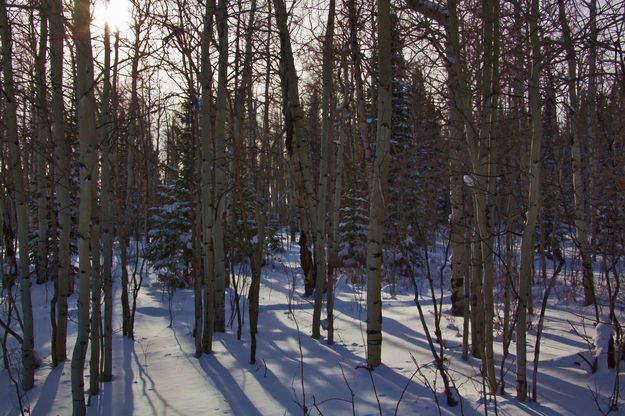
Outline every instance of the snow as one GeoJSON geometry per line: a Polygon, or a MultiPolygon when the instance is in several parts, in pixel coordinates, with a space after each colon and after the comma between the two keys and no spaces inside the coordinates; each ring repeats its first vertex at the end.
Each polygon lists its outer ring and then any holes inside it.
{"type": "Polygon", "coordinates": [[[612,326],[605,322],[609,322],[609,320],[605,319],[601,322],[595,327],[595,334],[593,338],[593,343],[595,347],[595,351],[594,356],[597,360],[597,364],[599,368],[606,366],[608,354],[608,347],[612,333],[613,333],[612,326]]]}
{"type": "Polygon", "coordinates": [[[475,180],[473,176],[469,175],[464,175],[463,178],[464,183],[469,187],[473,187],[475,184],[475,180]]]}
{"type": "MultiPolygon", "coordinates": [[[[264,269],[261,288],[257,364],[249,365],[249,338],[246,327],[241,341],[236,340],[236,326],[214,336],[214,354],[196,358],[192,335],[193,315],[193,294],[191,289],[177,289],[173,295],[174,324],[169,328],[168,297],[156,283],[156,273],[150,273],[138,299],[135,341],[121,337],[120,310],[115,315],[113,382],[101,383],[101,393],[90,401],[88,415],[189,415],[193,414],[278,415],[302,414],[304,404],[311,414],[340,415],[353,413],[350,389],[354,392],[353,407],[358,415],[401,415],[438,414],[436,399],[440,401],[442,415],[482,415],[485,409],[480,374],[481,361],[474,358],[462,362],[462,319],[449,316],[449,292],[445,293],[441,326],[446,344],[446,364],[462,399],[462,407],[446,408],[440,379],[436,374],[432,358],[409,287],[401,288],[395,298],[383,295],[383,365],[371,373],[364,367],[366,339],[366,286],[349,283],[346,275],[341,275],[336,285],[335,316],[335,344],[327,345],[324,330],[320,341],[311,339],[312,300],[302,297],[303,286],[297,245],[285,244],[287,251],[271,257],[264,269]],[[436,397],[423,380],[438,391],[436,397]],[[421,374],[416,373],[416,362],[421,368],[421,374]]],[[[567,303],[553,297],[546,312],[538,380],[538,402],[518,403],[513,396],[515,383],[514,357],[509,357],[505,366],[506,395],[497,397],[497,410],[503,415],[588,415],[600,414],[592,394],[598,394],[597,402],[605,409],[616,375],[607,369],[593,375],[578,355],[590,352],[588,344],[578,333],[598,334],[597,339],[605,339],[603,326],[592,327],[594,309],[575,303],[567,303]]],[[[33,300],[36,330],[36,349],[44,364],[36,372],[35,388],[26,394],[25,402],[33,415],[71,415],[70,361],[52,370],[50,362],[49,302],[52,292],[52,285],[33,285],[33,300]]],[[[5,370],[0,370],[0,415],[19,415],[14,388],[5,370]]],[[[75,340],[76,295],[70,299],[69,356],[75,340]]],[[[434,327],[431,299],[424,297],[420,299],[431,332],[434,327]]],[[[528,333],[528,362],[533,358],[534,332],[528,333]]],[[[495,345],[497,367],[502,362],[500,335],[495,345]]],[[[13,345],[10,355],[15,362],[19,361],[19,351],[13,345]]],[[[431,255],[434,262],[442,262],[440,251],[431,255]]],[[[495,403],[489,400],[485,405],[494,415],[495,403]]],[[[226,304],[234,297],[228,288],[226,304]]],[[[428,287],[423,277],[419,277],[419,284],[428,287]]],[[[116,285],[116,300],[121,289],[116,285]]],[[[87,387],[88,368],[84,375],[87,387]]]]}

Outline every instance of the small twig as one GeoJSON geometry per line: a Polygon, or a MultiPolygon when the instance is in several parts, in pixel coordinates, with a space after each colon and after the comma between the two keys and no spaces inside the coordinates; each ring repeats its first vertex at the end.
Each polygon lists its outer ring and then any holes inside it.
{"type": "Polygon", "coordinates": [[[412,381],[414,377],[418,372],[418,370],[415,370],[407,382],[403,389],[396,405],[394,413],[394,416],[397,416],[399,407],[401,402],[408,387],[412,381]]]}
{"type": "Polygon", "coordinates": [[[19,344],[23,344],[23,340],[22,337],[11,328],[0,318],[0,326],[4,329],[12,336],[17,340],[19,344]]]}
{"type": "Polygon", "coordinates": [[[340,367],[343,378],[350,392],[351,396],[352,412],[353,416],[356,416],[355,407],[355,402],[354,400],[355,396],[354,392],[349,383],[345,375],[342,365],[339,362],[339,367],[340,367]]]}
{"type": "Polygon", "coordinates": [[[380,416],[384,415],[383,414],[380,401],[379,398],[373,376],[373,371],[371,368],[367,368],[368,372],[370,376],[371,381],[373,388],[375,396],[377,402],[380,415],[380,416]]]}
{"type": "Polygon", "coordinates": [[[313,404],[314,408],[318,411],[319,415],[323,416],[323,414],[321,410],[320,410],[316,401],[316,399],[314,395],[313,396],[313,404]]]}
{"type": "Polygon", "coordinates": [[[590,368],[590,369],[593,374],[597,371],[598,359],[596,356],[592,364],[586,357],[584,357],[582,353],[577,353],[577,355],[581,358],[587,363],[590,368]]]}
{"type": "Polygon", "coordinates": [[[300,355],[300,376],[301,382],[302,398],[303,402],[302,404],[303,412],[304,416],[308,415],[308,410],[306,404],[305,386],[304,379],[304,359],[301,340],[301,332],[296,318],[294,313],[290,313],[292,317],[297,329],[298,342],[298,346],[300,355]]]}
{"type": "Polygon", "coordinates": [[[414,364],[415,364],[417,373],[420,375],[425,385],[432,393],[438,410],[439,416],[443,415],[442,414],[440,403],[435,388],[433,388],[426,376],[423,373],[420,366],[413,355],[410,352],[410,356],[414,364]]]}

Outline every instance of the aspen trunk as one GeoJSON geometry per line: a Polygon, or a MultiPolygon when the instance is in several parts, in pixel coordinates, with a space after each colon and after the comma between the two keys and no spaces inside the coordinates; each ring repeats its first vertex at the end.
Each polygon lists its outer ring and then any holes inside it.
{"type": "MultiPolygon", "coordinates": [[[[461,52],[459,29],[459,20],[456,0],[449,0],[448,5],[448,13],[445,27],[448,43],[447,49],[448,59],[448,85],[450,96],[450,120],[453,124],[451,133],[465,136],[466,148],[468,152],[467,165],[471,166],[476,177],[471,178],[477,183],[472,184],[473,202],[468,204],[472,219],[467,220],[468,224],[473,224],[474,230],[471,234],[472,243],[470,249],[470,253],[467,257],[471,259],[469,268],[471,279],[470,285],[465,283],[465,288],[470,287],[470,317],[471,323],[472,355],[476,357],[483,357],[485,344],[484,328],[485,310],[484,299],[482,295],[483,269],[486,261],[493,261],[488,252],[488,215],[486,211],[486,195],[488,184],[482,182],[484,166],[484,154],[489,154],[479,147],[479,142],[476,131],[473,125],[473,117],[463,59],[461,52]]],[[[487,86],[487,91],[482,96],[488,96],[488,90],[491,86],[492,76],[492,55],[487,66],[485,62],[484,82],[487,86]]],[[[491,30],[484,32],[490,37],[484,41],[492,50],[492,26],[491,30]]],[[[454,189],[450,189],[458,199],[458,181],[454,189]]],[[[485,111],[483,118],[489,123],[489,114],[485,111]]],[[[456,216],[460,216],[460,212],[455,212],[456,216]]],[[[486,269],[486,274],[493,269],[486,269]]],[[[452,253],[454,259],[457,253],[452,253]]],[[[456,244],[456,240],[451,243],[456,244]]],[[[492,292],[490,296],[492,301],[492,292]]]]}
{"type": "Polygon", "coordinates": [[[103,260],[102,275],[104,298],[103,349],[103,361],[101,381],[112,381],[112,335],[113,331],[112,324],[113,305],[112,274],[114,228],[113,217],[113,210],[111,206],[113,203],[112,171],[112,164],[111,153],[115,151],[110,142],[111,137],[109,124],[112,120],[110,99],[111,89],[111,61],[110,32],[108,23],[106,22],[104,32],[104,68],[102,100],[101,132],[102,164],[102,212],[102,242],[103,260]]]}
{"type": "MultiPolygon", "coordinates": [[[[331,176],[333,184],[330,204],[331,210],[329,214],[328,225],[328,251],[329,255],[328,268],[327,303],[327,343],[330,345],[334,343],[334,301],[335,279],[335,268],[339,266],[338,245],[338,230],[340,219],[341,200],[343,184],[343,152],[344,144],[349,134],[349,129],[348,120],[349,114],[346,105],[340,110],[339,117],[341,117],[339,141],[333,141],[331,144],[331,154],[335,156],[331,163],[331,176]]],[[[342,91],[346,100],[345,87],[342,85],[342,91]]],[[[346,74],[348,65],[344,65],[346,74]]],[[[347,73],[343,81],[347,82],[347,73]]]]}
{"type": "Polygon", "coordinates": [[[496,187],[494,179],[497,174],[494,161],[493,146],[493,133],[496,116],[498,81],[499,35],[499,0],[484,0],[483,4],[484,12],[484,30],[483,34],[484,62],[482,74],[482,98],[483,102],[477,163],[473,162],[473,170],[476,174],[477,185],[474,189],[476,208],[476,218],[480,235],[483,271],[484,341],[483,369],[492,395],[496,394],[496,381],[493,344],[494,302],[493,294],[494,290],[494,258],[493,249],[495,240],[493,232],[495,211],[494,204],[496,187]]]}
{"type": "Polygon", "coordinates": [[[463,138],[461,117],[453,103],[449,103],[450,115],[450,124],[448,130],[450,146],[449,161],[449,182],[451,213],[449,224],[450,229],[451,263],[451,308],[453,316],[464,316],[466,320],[464,302],[465,296],[464,292],[465,280],[468,269],[466,262],[465,231],[465,213],[463,189],[463,173],[461,157],[462,152],[461,147],[463,138]]]}
{"type": "Polygon", "coordinates": [[[215,207],[212,240],[214,252],[214,302],[215,314],[214,329],[218,332],[225,332],[225,284],[226,280],[225,257],[223,239],[223,228],[227,187],[226,180],[226,157],[225,148],[227,107],[228,93],[227,88],[228,46],[227,0],[219,0],[215,12],[219,43],[218,82],[216,104],[214,147],[215,191],[213,196],[215,207]]]}
{"type": "Polygon", "coordinates": [[[315,299],[313,313],[312,337],[316,339],[320,338],[320,324],[324,290],[326,278],[326,245],[327,241],[326,228],[326,214],[329,170],[330,144],[333,139],[332,134],[332,122],[330,109],[333,90],[333,76],[332,71],[334,64],[333,60],[334,56],[333,52],[335,0],[330,0],[323,50],[322,81],[322,130],[319,175],[319,185],[317,195],[317,224],[315,244],[316,282],[315,299]]]}
{"type": "Polygon", "coordinates": [[[470,297],[471,304],[470,307],[471,329],[471,353],[473,357],[479,358],[483,358],[484,344],[484,326],[483,299],[481,295],[482,289],[482,261],[480,248],[480,244],[475,241],[479,238],[474,231],[472,234],[472,241],[470,249],[471,253],[471,274],[470,297]]]}
{"type": "Polygon", "coordinates": [[[17,220],[17,237],[20,254],[19,259],[18,276],[20,280],[20,291],[22,307],[23,332],[22,353],[22,364],[23,368],[22,381],[22,388],[27,391],[34,386],[34,372],[35,368],[33,320],[31,292],[31,281],[29,273],[28,239],[29,231],[28,208],[26,204],[26,187],[20,154],[17,124],[17,109],[14,88],[12,58],[12,42],[7,11],[7,5],[5,0],[0,0],[0,43],[2,47],[3,89],[3,95],[6,101],[5,106],[9,158],[8,171],[11,172],[15,195],[15,209],[17,220]]]}
{"type": "MultiPolygon", "coordinates": [[[[201,187],[200,192],[201,204],[201,237],[202,241],[203,285],[204,299],[203,328],[200,332],[199,319],[196,319],[196,353],[212,353],[212,338],[215,325],[215,304],[214,247],[213,243],[214,205],[213,178],[212,163],[214,158],[211,109],[212,105],[212,71],[209,56],[210,41],[213,31],[213,20],[215,12],[215,0],[207,0],[204,18],[204,26],[201,41],[201,70],[200,79],[202,91],[202,99],[204,104],[200,109],[199,119],[200,125],[201,165],[201,187]],[[201,344],[198,343],[201,338],[201,344]]],[[[200,293],[195,293],[197,298],[200,293]]]]}
{"type": "MultiPolygon", "coordinates": [[[[136,169],[135,155],[140,134],[139,121],[140,116],[138,90],[140,50],[141,40],[141,27],[143,20],[137,15],[133,25],[133,41],[131,67],[130,106],[130,120],[127,138],[127,151],[125,198],[125,212],[120,212],[120,242],[122,277],[122,292],[121,296],[122,306],[122,317],[123,321],[122,328],[124,336],[134,339],[134,323],[129,298],[129,287],[130,281],[128,271],[128,248],[130,244],[130,236],[135,230],[135,213],[138,208],[135,204],[137,197],[134,193],[138,192],[135,169],[136,169]]],[[[138,14],[137,6],[133,7],[138,14]]],[[[136,251],[135,256],[140,255],[136,251]]]]}
{"type": "Polygon", "coordinates": [[[67,301],[69,284],[71,276],[70,253],[71,215],[70,211],[69,150],[65,132],[63,88],[63,66],[64,30],[62,4],[61,0],[48,0],[50,11],[50,75],[52,90],[52,104],[53,118],[52,131],[54,146],[54,166],[55,188],[57,208],[57,221],[59,233],[57,268],[57,281],[54,288],[57,293],[56,308],[56,331],[54,344],[53,361],[58,363],[66,360],[66,346],[68,311],[68,305],[67,301]]]}
{"type": "Polygon", "coordinates": [[[284,0],[274,0],[275,16],[280,38],[280,66],[282,94],[282,107],[285,123],[286,134],[285,145],[289,159],[289,167],[292,185],[294,189],[293,195],[300,226],[300,257],[305,279],[305,296],[312,294],[314,280],[311,254],[308,248],[308,237],[316,238],[317,209],[314,205],[316,201],[313,183],[310,155],[304,142],[303,115],[299,97],[298,79],[293,57],[289,30],[287,22],[288,14],[284,0]]]}
{"type": "Polygon", "coordinates": [[[89,297],[90,279],[92,274],[91,265],[91,253],[89,245],[91,236],[92,195],[95,155],[95,139],[96,135],[95,118],[95,102],[93,93],[94,75],[93,58],[91,44],[90,21],[90,2],[86,0],[75,0],[74,7],[74,38],[76,50],[76,107],[78,114],[78,132],[80,144],[80,192],[78,234],[79,266],[79,287],[77,337],[72,357],[71,368],[71,377],[73,408],[73,415],[82,415],[86,414],[83,371],[89,338],[89,297]]]}
{"type": "MultiPolygon", "coordinates": [[[[260,158],[260,174],[254,176],[255,192],[258,197],[254,212],[256,221],[258,238],[255,244],[252,242],[250,261],[252,269],[252,280],[249,291],[250,337],[252,341],[250,352],[250,363],[254,364],[256,360],[256,351],[257,343],[256,339],[259,307],[259,291],[262,274],[262,264],[266,219],[263,214],[270,207],[269,194],[270,147],[269,140],[269,99],[271,60],[271,56],[269,52],[271,35],[271,2],[267,4],[269,16],[266,51],[265,86],[265,105],[263,117],[263,128],[260,158]]],[[[246,43],[245,60],[242,87],[242,94],[246,94],[247,100],[248,123],[249,141],[254,149],[256,118],[252,92],[252,39],[256,6],[256,0],[252,0],[251,7],[250,19],[246,35],[246,43]]],[[[250,165],[253,171],[256,171],[256,157],[254,152],[250,158],[250,165]]]]}
{"type": "Polygon", "coordinates": [[[392,72],[390,0],[378,0],[378,60],[379,70],[377,131],[376,136],[376,149],[372,175],[369,185],[369,224],[367,242],[367,363],[370,368],[375,368],[381,364],[382,341],[382,310],[381,287],[384,227],[386,216],[386,208],[384,200],[384,191],[387,187],[388,181],[388,170],[390,155],[391,120],[392,104],[392,72]]]}
{"type": "Polygon", "coordinates": [[[542,141],[542,111],[540,103],[540,74],[542,63],[539,32],[540,11],[539,6],[539,0],[532,0],[529,25],[530,31],[531,55],[531,70],[529,88],[529,100],[532,130],[529,167],[529,178],[528,207],[525,226],[522,234],[518,298],[518,308],[516,334],[517,399],[524,402],[527,397],[527,350],[526,346],[528,304],[532,301],[531,293],[532,269],[534,255],[535,231],[540,209],[541,195],[542,141]]]}
{"type": "Polygon", "coordinates": [[[588,227],[585,219],[584,208],[587,196],[584,191],[582,169],[582,148],[580,134],[580,127],[579,100],[577,92],[577,71],[575,46],[572,38],[563,0],[558,0],[559,10],[559,18],[564,40],[564,45],[568,67],[567,79],[569,100],[569,110],[568,119],[571,135],[571,160],[573,179],[574,219],[577,243],[579,247],[582,263],[584,295],[584,306],[595,305],[596,322],[599,323],[599,314],[595,296],[594,279],[591,258],[588,227]]]}
{"type": "MultiPolygon", "coordinates": [[[[597,71],[598,51],[598,39],[600,30],[597,25],[597,0],[591,0],[585,3],[588,7],[589,23],[588,33],[590,37],[588,47],[588,82],[587,101],[588,107],[586,113],[587,134],[586,135],[588,176],[585,178],[588,191],[587,202],[593,207],[596,196],[600,200],[603,194],[597,194],[596,191],[602,192],[601,186],[597,186],[597,182],[599,166],[602,157],[595,154],[595,149],[602,148],[598,141],[598,131],[599,133],[597,106],[597,80],[599,76],[597,71]]],[[[592,236],[599,232],[596,216],[597,210],[592,208],[589,211],[590,216],[589,237],[590,245],[592,245],[592,236]]]]}
{"type": "Polygon", "coordinates": [[[290,161],[290,167],[293,173],[293,180],[295,188],[295,198],[302,228],[302,232],[305,236],[305,227],[309,226],[315,240],[314,245],[323,247],[323,241],[318,241],[320,236],[317,212],[317,202],[314,192],[312,169],[309,150],[304,140],[306,136],[303,124],[303,114],[299,96],[298,79],[292,52],[290,36],[287,23],[288,12],[283,0],[274,0],[275,16],[281,43],[280,70],[282,77],[283,105],[283,112],[285,117],[286,137],[286,146],[290,161]]]}
{"type": "Polygon", "coordinates": [[[48,34],[48,7],[41,7],[39,32],[39,44],[35,64],[35,74],[37,105],[35,112],[37,119],[36,123],[37,141],[40,150],[35,153],[35,163],[37,186],[37,211],[38,233],[36,262],[37,283],[43,283],[49,279],[47,275],[49,246],[48,241],[48,234],[49,226],[48,186],[47,163],[46,159],[48,152],[48,109],[46,93],[46,69],[48,34]]]}
{"type": "Polygon", "coordinates": [[[91,194],[92,201],[91,202],[90,244],[91,258],[92,263],[91,268],[92,272],[91,281],[91,297],[90,340],[91,344],[90,351],[90,374],[89,395],[91,396],[99,394],[101,341],[101,293],[102,285],[101,281],[100,246],[100,223],[98,202],[97,187],[99,180],[98,158],[95,149],[94,149],[90,163],[92,169],[91,180],[92,185],[91,194]]]}
{"type": "MultiPolygon", "coordinates": [[[[363,162],[365,167],[368,167],[372,160],[367,133],[367,125],[366,106],[364,88],[364,84],[362,74],[361,53],[358,40],[358,15],[355,0],[349,0],[347,5],[349,14],[350,42],[350,50],[352,58],[354,70],[354,77],[356,93],[356,107],[358,119],[358,129],[359,137],[363,151],[363,162]]],[[[367,168],[367,172],[370,170],[367,168]]]]}

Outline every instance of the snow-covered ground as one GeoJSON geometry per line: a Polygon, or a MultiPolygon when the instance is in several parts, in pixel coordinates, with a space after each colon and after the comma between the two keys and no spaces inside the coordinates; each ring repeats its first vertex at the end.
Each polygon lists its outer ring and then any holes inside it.
{"type": "MultiPolygon", "coordinates": [[[[449,372],[462,398],[459,407],[446,407],[441,380],[434,370],[433,359],[409,288],[399,288],[397,297],[392,298],[385,291],[383,309],[383,365],[371,373],[365,367],[365,286],[348,282],[344,274],[338,282],[335,305],[335,345],[327,345],[325,339],[311,339],[312,300],[302,298],[303,286],[299,272],[297,246],[292,246],[283,253],[275,254],[264,269],[261,289],[257,364],[249,365],[249,338],[246,326],[242,341],[236,340],[236,326],[214,337],[214,354],[195,358],[192,334],[193,316],[193,292],[187,289],[175,291],[173,303],[174,323],[170,329],[167,296],[156,283],[156,276],[150,273],[139,296],[136,320],[136,336],[134,342],[121,336],[119,312],[115,321],[113,382],[103,383],[100,395],[91,399],[87,414],[98,415],[279,415],[303,414],[304,405],[310,414],[403,415],[437,414],[474,415],[497,412],[502,415],[592,415],[607,410],[608,399],[612,393],[615,374],[603,366],[593,375],[578,353],[591,357],[588,343],[571,328],[573,324],[580,334],[587,333],[590,342],[595,335],[591,309],[585,310],[576,303],[559,301],[557,286],[547,311],[541,350],[538,380],[538,402],[518,403],[514,398],[514,353],[505,364],[506,394],[484,404],[479,360],[462,361],[462,319],[449,316],[449,294],[445,293],[441,326],[447,343],[446,357],[449,372]]],[[[52,285],[36,285],[33,289],[36,347],[43,364],[36,372],[36,386],[23,397],[32,415],[71,415],[70,362],[52,370],[50,363],[49,301],[52,294],[52,285]]],[[[19,415],[15,390],[5,370],[0,371],[0,415],[19,415]]],[[[74,347],[76,300],[73,296],[71,304],[68,352],[74,347]]],[[[421,302],[433,333],[432,303],[424,289],[421,302]]],[[[529,336],[528,372],[531,376],[535,330],[529,336]]],[[[501,336],[496,335],[498,377],[501,358],[501,336]]],[[[625,380],[621,374],[621,396],[625,395],[625,380]]],[[[13,360],[19,360],[19,349],[12,349],[13,360]]],[[[228,304],[233,292],[228,292],[228,304]]]]}

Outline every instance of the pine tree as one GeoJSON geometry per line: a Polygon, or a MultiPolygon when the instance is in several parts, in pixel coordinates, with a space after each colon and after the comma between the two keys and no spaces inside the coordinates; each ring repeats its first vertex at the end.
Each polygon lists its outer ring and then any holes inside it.
{"type": "Polygon", "coordinates": [[[190,271],[192,260],[192,227],[191,214],[193,201],[189,185],[192,180],[194,161],[192,151],[193,147],[191,129],[191,108],[185,106],[168,132],[168,141],[166,147],[167,159],[165,169],[165,178],[163,182],[158,188],[158,198],[160,205],[150,209],[150,221],[151,227],[149,233],[150,241],[147,246],[146,257],[159,273],[159,278],[166,284],[178,287],[188,286],[190,282],[190,271]]]}
{"type": "Polygon", "coordinates": [[[339,234],[339,256],[342,260],[343,265],[347,267],[353,267],[364,266],[366,254],[366,244],[368,224],[368,200],[362,189],[357,184],[346,190],[343,199],[343,206],[340,211],[340,223],[338,224],[339,234]]]}

